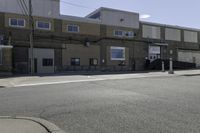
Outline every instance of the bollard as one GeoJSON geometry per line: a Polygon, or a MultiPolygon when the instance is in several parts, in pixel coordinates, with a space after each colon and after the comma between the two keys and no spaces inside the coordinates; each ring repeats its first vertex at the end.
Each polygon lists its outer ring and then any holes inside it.
{"type": "Polygon", "coordinates": [[[169,72],[167,73],[171,74],[174,74],[173,67],[173,61],[171,57],[170,60],[169,64],[170,64],[169,68],[169,72]]]}
{"type": "Polygon", "coordinates": [[[164,61],[162,61],[162,72],[165,72],[165,68],[164,61]]]}

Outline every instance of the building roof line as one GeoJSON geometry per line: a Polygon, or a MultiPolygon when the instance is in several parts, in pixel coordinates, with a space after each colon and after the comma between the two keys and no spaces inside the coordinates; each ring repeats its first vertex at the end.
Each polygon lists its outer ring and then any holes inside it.
{"type": "Polygon", "coordinates": [[[193,28],[181,26],[175,25],[165,24],[153,22],[141,21],[140,22],[140,23],[145,24],[153,25],[156,26],[160,26],[168,28],[172,28],[182,30],[186,30],[195,31],[199,32],[200,30],[200,29],[196,28],[193,28]]]}
{"type": "Polygon", "coordinates": [[[139,13],[128,11],[116,9],[105,7],[101,7],[99,8],[87,15],[84,17],[88,17],[95,14],[95,13],[105,10],[109,11],[122,12],[132,14],[138,14],[139,16],[139,13]]]}

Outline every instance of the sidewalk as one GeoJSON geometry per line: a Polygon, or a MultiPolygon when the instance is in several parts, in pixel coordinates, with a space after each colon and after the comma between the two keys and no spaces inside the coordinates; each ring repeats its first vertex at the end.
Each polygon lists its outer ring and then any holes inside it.
{"type": "Polygon", "coordinates": [[[56,84],[67,83],[86,82],[96,81],[107,80],[127,79],[136,78],[155,77],[159,77],[180,76],[185,76],[200,75],[200,70],[182,70],[178,71],[175,71],[175,74],[168,74],[168,72],[152,72],[136,73],[118,74],[112,74],[102,75],[104,74],[96,75],[90,75],[92,74],[86,75],[67,75],[61,74],[63,75],[37,76],[31,76],[13,77],[0,79],[0,88],[5,87],[19,87],[26,86],[45,85],[56,84]]]}
{"type": "Polygon", "coordinates": [[[18,117],[14,118],[10,117],[0,117],[0,132],[5,133],[65,133],[61,130],[55,125],[45,120],[39,118],[27,117],[18,117]]]}

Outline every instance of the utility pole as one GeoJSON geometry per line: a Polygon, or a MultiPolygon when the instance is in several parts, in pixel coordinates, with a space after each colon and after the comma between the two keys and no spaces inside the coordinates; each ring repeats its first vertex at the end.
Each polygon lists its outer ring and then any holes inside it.
{"type": "Polygon", "coordinates": [[[34,60],[33,45],[33,29],[34,31],[33,27],[34,28],[33,26],[34,22],[33,24],[32,10],[32,0],[29,0],[29,22],[30,36],[29,35],[30,39],[29,37],[30,41],[30,54],[29,52],[30,58],[30,63],[31,75],[35,74],[34,73],[34,60]]]}

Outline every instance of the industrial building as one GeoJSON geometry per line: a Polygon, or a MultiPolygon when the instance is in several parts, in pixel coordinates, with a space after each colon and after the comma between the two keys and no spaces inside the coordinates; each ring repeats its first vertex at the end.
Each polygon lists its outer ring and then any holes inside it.
{"type": "MultiPolygon", "coordinates": [[[[44,73],[51,73],[71,71],[137,71],[145,69],[145,64],[147,59],[152,62],[158,59],[166,60],[172,57],[174,61],[193,63],[200,68],[200,30],[196,29],[169,25],[139,21],[139,13],[124,11],[102,7],[96,10],[85,17],[78,17],[74,16],[60,15],[60,7],[59,0],[33,0],[34,41],[34,48],[33,52],[34,60],[34,72],[39,74],[44,73]]],[[[12,0],[12,2],[5,0],[1,0],[0,9],[0,73],[15,73],[26,74],[30,73],[30,46],[29,39],[30,27],[28,18],[23,11],[19,0],[12,0]]]]}

